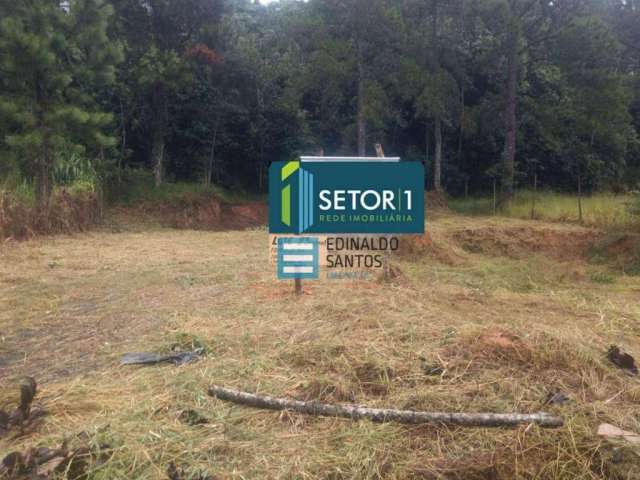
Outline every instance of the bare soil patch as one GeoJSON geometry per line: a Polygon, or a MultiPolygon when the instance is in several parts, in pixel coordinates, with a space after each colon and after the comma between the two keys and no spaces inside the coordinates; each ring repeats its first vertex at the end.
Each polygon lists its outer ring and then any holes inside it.
{"type": "Polygon", "coordinates": [[[217,231],[240,230],[267,224],[267,204],[257,202],[235,205],[226,203],[214,194],[206,193],[184,195],[179,199],[168,202],[144,205],[140,207],[146,214],[157,217],[161,225],[178,229],[217,231]]]}

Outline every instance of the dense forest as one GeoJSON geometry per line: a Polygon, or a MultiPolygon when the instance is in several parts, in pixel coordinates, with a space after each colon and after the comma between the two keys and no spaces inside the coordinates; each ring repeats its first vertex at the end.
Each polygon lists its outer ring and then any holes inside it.
{"type": "Polygon", "coordinates": [[[200,182],[264,192],[269,163],[305,154],[375,155],[374,143],[383,144],[386,154],[426,163],[426,187],[456,195],[489,191],[495,180],[504,194],[533,185],[571,192],[636,189],[640,180],[640,2],[636,0],[279,0],[265,5],[247,0],[22,0],[0,2],[0,178],[32,184],[39,205],[46,205],[54,187],[87,174],[107,183],[122,182],[131,176],[152,174],[156,185],[176,181],[200,182]]]}

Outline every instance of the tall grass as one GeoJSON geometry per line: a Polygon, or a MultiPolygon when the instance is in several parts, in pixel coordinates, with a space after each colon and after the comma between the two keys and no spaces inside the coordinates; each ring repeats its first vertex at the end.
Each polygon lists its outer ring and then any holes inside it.
{"type": "Polygon", "coordinates": [[[58,186],[62,186],[74,192],[79,191],[94,191],[99,182],[99,176],[96,169],[94,161],[90,158],[76,152],[63,152],[58,153],[53,173],[53,183],[58,186]]]}
{"type": "Polygon", "coordinates": [[[124,171],[120,181],[111,184],[108,190],[108,201],[115,204],[132,205],[148,202],[155,203],[171,203],[181,200],[190,195],[211,194],[228,203],[243,203],[265,199],[260,195],[240,190],[229,190],[217,185],[212,185],[208,187],[201,183],[187,182],[163,183],[160,187],[155,186],[152,173],[146,170],[136,169],[130,169],[124,171]]]}
{"type": "MultiPolygon", "coordinates": [[[[90,192],[95,192],[99,181],[99,177],[94,163],[90,158],[76,152],[64,151],[57,152],[51,178],[54,192],[62,189],[71,194],[90,192]]],[[[8,195],[25,206],[35,206],[35,192],[33,180],[25,176],[17,166],[13,165],[0,176],[0,194],[8,195]]]]}
{"type": "MultiPolygon", "coordinates": [[[[640,198],[636,195],[616,195],[604,193],[582,197],[583,224],[590,226],[623,228],[636,227],[640,225],[640,213],[638,209],[640,198]]],[[[578,196],[546,191],[537,193],[535,197],[535,209],[533,209],[533,219],[564,222],[579,222],[578,196]]],[[[450,208],[459,213],[469,215],[493,215],[493,203],[492,198],[482,197],[470,197],[466,199],[462,198],[450,199],[449,204],[450,208]]],[[[498,209],[497,215],[525,219],[532,218],[532,210],[534,195],[532,191],[519,191],[512,201],[498,209]]]]}

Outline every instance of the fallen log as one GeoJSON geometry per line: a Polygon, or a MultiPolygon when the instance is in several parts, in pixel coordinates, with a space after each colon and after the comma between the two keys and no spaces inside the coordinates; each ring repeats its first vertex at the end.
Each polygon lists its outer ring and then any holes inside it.
{"type": "Polygon", "coordinates": [[[348,418],[354,420],[366,419],[376,422],[395,422],[409,424],[436,423],[469,427],[500,427],[534,423],[544,427],[559,427],[563,425],[563,418],[543,412],[529,414],[507,413],[459,413],[429,412],[389,409],[380,409],[354,405],[335,405],[309,401],[300,401],[253,394],[230,389],[215,385],[211,385],[208,390],[209,395],[218,399],[257,408],[273,410],[290,410],[310,415],[348,418]]]}

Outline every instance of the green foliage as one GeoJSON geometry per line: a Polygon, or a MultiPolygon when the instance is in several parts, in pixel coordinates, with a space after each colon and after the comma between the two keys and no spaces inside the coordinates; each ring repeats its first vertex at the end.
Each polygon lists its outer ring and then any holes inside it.
{"type": "Polygon", "coordinates": [[[514,181],[516,188],[531,184],[535,174],[540,187],[566,191],[592,191],[637,189],[640,176],[640,90],[637,75],[640,59],[637,46],[640,17],[631,2],[535,2],[496,0],[408,1],[374,0],[282,0],[265,6],[250,0],[152,0],[72,0],[66,10],[54,1],[38,0],[29,7],[19,1],[0,5],[0,176],[14,169],[35,185],[43,175],[65,181],[59,172],[83,158],[93,163],[96,176],[109,182],[125,169],[155,169],[155,182],[172,181],[223,185],[227,188],[265,191],[268,163],[302,154],[356,154],[363,131],[366,151],[373,154],[373,143],[382,143],[387,153],[425,162],[430,171],[440,147],[444,187],[449,193],[490,192],[494,179],[509,172],[502,165],[507,135],[507,64],[515,63],[516,148],[514,181]]]}
{"type": "Polygon", "coordinates": [[[16,200],[25,205],[31,206],[35,203],[34,191],[32,183],[21,174],[18,169],[15,169],[0,179],[0,193],[10,193],[16,200]]]}
{"type": "Polygon", "coordinates": [[[82,153],[71,150],[62,150],[58,153],[53,172],[54,184],[68,187],[72,186],[76,189],[94,190],[98,182],[98,175],[93,161],[82,153]]]}
{"type": "Polygon", "coordinates": [[[51,173],[55,166],[57,154],[65,150],[97,157],[99,152],[114,145],[114,141],[107,132],[112,116],[100,109],[95,99],[97,89],[115,80],[115,65],[122,57],[120,46],[107,38],[107,28],[114,9],[102,0],[71,0],[65,9],[59,3],[41,0],[29,4],[14,2],[2,8],[3,17],[0,23],[0,69],[3,73],[3,89],[0,95],[0,115],[2,119],[4,144],[20,159],[22,170],[36,177],[38,201],[47,202],[51,191],[51,173]]]}

